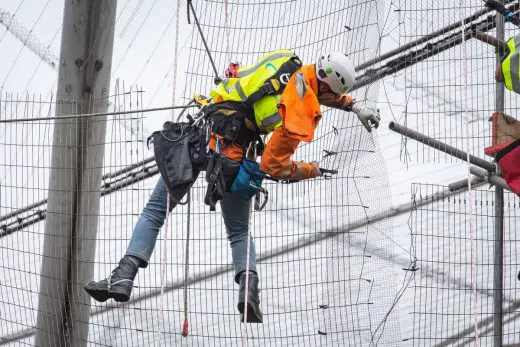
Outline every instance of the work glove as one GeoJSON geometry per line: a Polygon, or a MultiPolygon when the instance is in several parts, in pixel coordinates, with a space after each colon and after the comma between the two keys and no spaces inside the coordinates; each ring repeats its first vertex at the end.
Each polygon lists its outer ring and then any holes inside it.
{"type": "Polygon", "coordinates": [[[378,109],[367,107],[363,105],[358,103],[354,103],[352,107],[352,111],[356,114],[358,118],[368,132],[372,132],[372,125],[377,129],[378,128],[381,117],[378,109]]]}
{"type": "Polygon", "coordinates": [[[318,177],[323,177],[326,179],[328,179],[332,177],[332,175],[337,174],[338,172],[337,170],[333,170],[319,167],[317,162],[312,162],[312,164],[316,165],[317,169],[318,169],[317,176],[318,177]]]}

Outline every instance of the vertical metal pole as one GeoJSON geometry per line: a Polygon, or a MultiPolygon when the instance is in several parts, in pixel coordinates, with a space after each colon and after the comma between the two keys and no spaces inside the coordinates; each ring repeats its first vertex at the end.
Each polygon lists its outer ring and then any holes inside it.
{"type": "MultiPolygon", "coordinates": [[[[493,283],[494,293],[493,303],[494,313],[494,347],[501,347],[503,344],[502,338],[503,336],[503,309],[502,305],[503,297],[503,259],[504,245],[503,240],[504,218],[504,189],[495,185],[495,222],[494,263],[495,265],[493,283]]],[[[504,112],[504,84],[500,82],[496,82],[496,99],[495,108],[497,112],[504,112]]],[[[504,41],[505,30],[504,25],[504,16],[497,14],[496,21],[496,31],[497,39],[504,41]]],[[[497,51],[497,65],[500,60],[500,55],[497,51]]],[[[501,4],[504,0],[499,0],[501,4]]]]}
{"type": "Polygon", "coordinates": [[[59,119],[60,115],[107,111],[117,1],[84,0],[80,1],[65,1],[55,120],[48,199],[48,212],[46,222],[40,285],[35,346],[86,346],[88,339],[88,324],[90,312],[90,299],[81,286],[92,277],[100,199],[100,192],[106,128],[106,117],[59,119]]]}

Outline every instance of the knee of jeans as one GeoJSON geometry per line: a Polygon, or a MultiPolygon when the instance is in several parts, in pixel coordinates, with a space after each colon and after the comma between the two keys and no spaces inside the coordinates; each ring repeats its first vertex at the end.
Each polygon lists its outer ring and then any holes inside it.
{"type": "Polygon", "coordinates": [[[243,234],[246,236],[249,230],[249,223],[247,222],[237,220],[227,223],[226,224],[226,229],[229,241],[232,237],[243,234]]]}
{"type": "Polygon", "coordinates": [[[237,244],[242,242],[246,243],[249,238],[249,234],[246,229],[242,232],[238,233],[232,233],[234,234],[229,233],[229,230],[227,233],[227,238],[230,243],[230,244],[232,247],[237,244]]]}
{"type": "Polygon", "coordinates": [[[148,210],[145,208],[142,213],[141,218],[145,219],[154,225],[157,229],[157,230],[161,228],[162,227],[164,223],[165,215],[162,215],[152,210],[148,210]]]}

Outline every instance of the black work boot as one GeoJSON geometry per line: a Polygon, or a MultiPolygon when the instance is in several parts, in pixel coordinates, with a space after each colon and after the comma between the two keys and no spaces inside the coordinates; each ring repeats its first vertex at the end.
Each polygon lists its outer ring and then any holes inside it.
{"type": "MultiPolygon", "coordinates": [[[[260,307],[259,291],[258,287],[259,279],[258,275],[255,273],[249,272],[247,296],[247,323],[263,323],[263,318],[262,313],[260,307]]],[[[239,293],[239,299],[237,307],[241,315],[241,321],[244,321],[245,294],[246,278],[246,272],[244,272],[240,275],[239,282],[240,286],[239,293]]]]}
{"type": "Polygon", "coordinates": [[[120,261],[118,266],[114,269],[109,277],[100,281],[92,281],[84,285],[85,291],[93,298],[97,301],[103,302],[112,297],[116,302],[125,302],[129,300],[133,285],[133,280],[135,279],[138,269],[137,265],[126,257],[123,257],[120,261]]]}

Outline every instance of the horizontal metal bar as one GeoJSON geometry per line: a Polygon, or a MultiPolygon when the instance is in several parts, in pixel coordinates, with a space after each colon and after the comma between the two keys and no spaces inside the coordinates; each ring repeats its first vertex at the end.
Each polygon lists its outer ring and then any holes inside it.
{"type": "Polygon", "coordinates": [[[468,156],[470,163],[485,169],[490,172],[495,172],[496,168],[495,164],[467,153],[440,141],[434,139],[428,136],[394,122],[389,123],[389,129],[405,136],[413,139],[448,154],[465,161],[468,161],[468,156]]]}
{"type": "MultiPolygon", "coordinates": [[[[154,156],[151,156],[143,160],[132,164],[117,171],[105,174],[101,177],[103,181],[101,187],[107,187],[115,182],[107,182],[109,178],[115,178],[129,172],[137,169],[136,174],[142,171],[147,170],[146,165],[154,161],[154,156]]],[[[4,215],[0,217],[0,222],[10,219],[25,212],[37,209],[44,206],[47,202],[47,199],[44,199],[37,202],[4,215]]]]}
{"type": "Polygon", "coordinates": [[[188,108],[199,107],[199,104],[194,105],[170,106],[153,108],[132,110],[124,111],[118,111],[101,113],[97,113],[83,114],[46,117],[17,118],[11,119],[0,119],[0,123],[4,123],[25,122],[30,121],[53,120],[57,120],[75,118],[80,118],[95,117],[115,115],[133,114],[138,113],[151,112],[167,110],[180,109],[184,109],[188,108]]]}
{"type": "MultiPolygon", "coordinates": [[[[461,21],[449,25],[413,41],[406,44],[396,49],[381,55],[375,58],[365,62],[359,66],[355,67],[355,70],[358,71],[380,62],[391,57],[428,41],[431,39],[447,33],[461,26],[461,21]]],[[[485,8],[476,12],[472,15],[464,19],[464,24],[471,22],[485,14],[492,11],[491,9],[485,8]]]]}
{"type": "MultiPolygon", "coordinates": [[[[159,170],[155,163],[149,166],[145,166],[138,171],[127,176],[111,182],[103,182],[101,190],[101,197],[111,193],[158,174],[159,170]]],[[[7,236],[15,232],[46,219],[47,209],[41,209],[32,212],[32,213],[23,217],[19,217],[11,222],[1,225],[0,226],[0,238],[7,236]]],[[[29,212],[27,207],[11,214],[11,218],[15,215],[24,212],[29,212]]],[[[46,204],[47,200],[45,200],[38,203],[30,206],[42,206],[46,204]]],[[[7,217],[3,216],[3,220],[9,219],[7,217]]]]}
{"type": "MultiPolygon", "coordinates": [[[[384,66],[374,69],[367,69],[363,75],[356,77],[356,82],[352,90],[360,88],[383,78],[386,76],[394,74],[401,70],[418,63],[430,57],[461,44],[464,40],[468,40],[474,37],[474,31],[488,31],[496,27],[496,15],[491,15],[486,18],[478,22],[473,24],[465,29],[463,38],[462,32],[457,32],[434,42],[428,42],[424,47],[397,57],[392,60],[386,62],[384,66]]],[[[519,6],[515,3],[511,8],[517,10],[519,6]]]]}
{"type": "Polygon", "coordinates": [[[498,51],[500,55],[504,55],[507,50],[507,44],[503,41],[489,35],[483,32],[479,31],[475,31],[473,34],[474,37],[479,40],[490,45],[494,46],[498,51]]]}
{"type": "MultiPolygon", "coordinates": [[[[467,188],[469,185],[469,180],[467,179],[463,179],[449,184],[448,188],[450,192],[456,191],[467,188]]],[[[471,180],[471,185],[473,189],[476,185],[480,185],[486,181],[485,179],[478,177],[472,177],[471,180]]]]}

